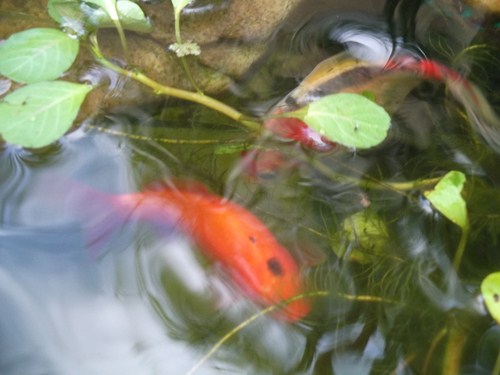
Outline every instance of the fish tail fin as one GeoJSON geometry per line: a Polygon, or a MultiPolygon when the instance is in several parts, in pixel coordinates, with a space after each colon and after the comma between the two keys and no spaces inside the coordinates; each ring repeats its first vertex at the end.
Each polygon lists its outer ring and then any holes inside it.
{"type": "Polygon", "coordinates": [[[57,177],[46,175],[40,178],[36,188],[45,192],[38,195],[44,197],[44,207],[48,203],[56,213],[66,220],[72,222],[76,222],[83,230],[86,244],[89,254],[94,259],[98,259],[105,254],[109,244],[116,238],[127,222],[128,217],[117,202],[115,195],[107,193],[80,182],[67,180],[57,177]]]}
{"type": "Polygon", "coordinates": [[[482,139],[495,153],[500,154],[500,118],[479,88],[469,81],[450,79],[447,83],[449,89],[455,98],[462,104],[466,111],[474,131],[479,134],[482,139]]]}

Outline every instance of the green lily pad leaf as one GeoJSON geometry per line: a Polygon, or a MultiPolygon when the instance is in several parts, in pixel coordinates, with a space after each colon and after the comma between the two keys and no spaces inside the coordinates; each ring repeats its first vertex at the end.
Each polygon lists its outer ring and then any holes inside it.
{"type": "Polygon", "coordinates": [[[326,96],[296,111],[286,114],[287,116],[291,115],[298,118],[307,124],[311,128],[331,141],[348,147],[359,148],[369,148],[378,145],[386,138],[388,130],[390,126],[391,118],[384,108],[372,101],[361,95],[350,93],[339,93],[326,96]]]}
{"type": "Polygon", "coordinates": [[[433,190],[424,192],[425,196],[440,213],[457,225],[464,229],[468,226],[468,217],[465,202],[461,195],[461,192],[466,178],[464,174],[458,171],[451,171],[444,176],[436,185],[433,190]]]}
{"type": "Polygon", "coordinates": [[[0,134],[6,141],[30,148],[36,148],[45,146],[55,141],[65,133],[71,126],[79,110],[81,104],[92,87],[88,85],[59,81],[37,83],[22,87],[6,96],[0,103],[0,134]]]}
{"type": "Polygon", "coordinates": [[[482,281],[481,286],[481,293],[485,302],[487,308],[489,312],[492,316],[496,322],[500,324],[500,272],[497,272],[490,274],[482,281]]]}
{"type": "MultiPolygon", "coordinates": [[[[150,32],[153,27],[149,19],[145,15],[139,5],[131,1],[126,0],[122,0],[116,2],[116,15],[118,18],[123,29],[139,32],[150,32]]],[[[113,18],[114,14],[114,8],[112,14],[108,13],[107,8],[102,7],[89,14],[88,23],[96,27],[116,27],[116,22],[118,20],[113,18]]],[[[97,4],[93,0],[92,3],[97,4]]],[[[98,3],[102,3],[100,0],[98,3]]]]}
{"type": "Polygon", "coordinates": [[[15,81],[23,83],[34,83],[58,78],[73,64],[79,49],[79,41],[70,37],[61,31],[49,28],[34,28],[11,35],[4,43],[0,45],[0,73],[9,78],[15,81]]]}

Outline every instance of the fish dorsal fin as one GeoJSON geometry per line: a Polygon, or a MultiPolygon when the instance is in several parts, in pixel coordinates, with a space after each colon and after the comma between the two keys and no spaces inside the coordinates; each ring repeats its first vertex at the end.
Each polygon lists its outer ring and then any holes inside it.
{"type": "Polygon", "coordinates": [[[340,75],[355,68],[374,66],[368,62],[357,59],[345,52],[333,56],[319,63],[301,83],[300,86],[306,91],[312,87],[316,87],[320,86],[327,81],[331,80],[340,75]]]}

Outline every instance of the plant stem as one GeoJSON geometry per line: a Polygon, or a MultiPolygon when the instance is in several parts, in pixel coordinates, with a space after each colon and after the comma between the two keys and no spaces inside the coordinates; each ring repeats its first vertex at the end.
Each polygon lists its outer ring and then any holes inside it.
{"type": "Polygon", "coordinates": [[[311,297],[319,297],[331,295],[329,291],[314,291],[316,292],[307,293],[293,297],[283,302],[283,304],[275,304],[268,307],[264,309],[253,315],[232,329],[213,345],[207,353],[185,374],[187,375],[191,375],[195,372],[209,359],[230,339],[236,334],[243,329],[259,318],[271,312],[283,307],[285,305],[304,298],[311,297]]]}
{"type": "Polygon", "coordinates": [[[219,112],[240,123],[249,131],[254,132],[260,132],[261,127],[257,119],[246,116],[233,108],[211,97],[198,93],[162,85],[143,74],[137,71],[132,71],[122,68],[103,57],[95,41],[93,43],[93,51],[98,62],[103,66],[143,84],[153,89],[156,93],[170,96],[196,103],[200,104],[219,112]]]}
{"type": "Polygon", "coordinates": [[[462,227],[460,240],[457,248],[453,262],[453,267],[456,273],[457,271],[458,273],[460,266],[461,262],[465,248],[467,241],[469,230],[469,225],[467,222],[466,224],[463,228],[462,227]]]}
{"type": "Polygon", "coordinates": [[[434,338],[431,343],[428,351],[427,351],[422,369],[422,373],[423,375],[427,375],[430,365],[432,357],[439,343],[445,338],[448,333],[448,327],[441,329],[434,338]]]}
{"type": "Polygon", "coordinates": [[[458,375],[460,372],[460,365],[462,357],[463,350],[465,345],[466,339],[464,332],[455,325],[452,325],[448,332],[448,339],[445,350],[443,362],[443,366],[442,375],[458,375]]]}
{"type": "MultiPolygon", "coordinates": [[[[202,95],[202,91],[196,83],[193,77],[190,69],[186,59],[184,56],[179,56],[180,59],[188,79],[193,87],[198,93],[202,95]]],[[[182,9],[182,8],[175,10],[175,15],[174,13],[175,21],[175,32],[176,42],[180,45],[182,45],[182,41],[180,29],[180,16],[182,9]]]]}
{"type": "Polygon", "coordinates": [[[121,23],[119,19],[111,19],[114,24],[119,36],[123,51],[127,60],[129,59],[128,47],[124,31],[121,23]]]}
{"type": "Polygon", "coordinates": [[[85,124],[85,127],[116,136],[129,138],[130,139],[142,141],[150,141],[169,144],[173,144],[210,145],[226,145],[228,144],[240,146],[242,148],[248,144],[248,140],[244,139],[230,139],[226,140],[210,139],[179,139],[160,137],[151,137],[138,134],[133,134],[113,129],[106,128],[90,124],[85,124]]]}
{"type": "Polygon", "coordinates": [[[442,178],[440,177],[403,182],[392,182],[380,181],[370,177],[359,179],[356,178],[338,174],[333,171],[326,165],[320,161],[309,157],[308,162],[311,165],[322,174],[331,179],[336,181],[353,183],[365,188],[372,189],[383,189],[385,188],[400,193],[405,191],[412,190],[434,185],[442,178]]]}

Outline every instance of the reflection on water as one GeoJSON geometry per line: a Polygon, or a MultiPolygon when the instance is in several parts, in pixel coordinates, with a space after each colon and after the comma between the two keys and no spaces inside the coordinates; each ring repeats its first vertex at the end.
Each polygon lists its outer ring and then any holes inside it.
{"type": "MultiPolygon", "coordinates": [[[[161,150],[164,164],[160,165],[154,153],[145,155],[121,138],[98,133],[82,135],[80,131],[64,139],[58,146],[36,155],[7,146],[2,155],[2,180],[5,184],[0,235],[0,276],[2,280],[0,321],[1,343],[0,369],[2,374],[64,374],[68,373],[95,374],[186,374],[220,337],[259,310],[245,299],[216,263],[207,267],[207,261],[182,233],[159,227],[116,218],[117,213],[101,193],[111,194],[136,191],[142,174],[170,179],[170,169],[176,168],[177,158],[168,166],[168,154],[161,150]],[[89,249],[89,237],[100,237],[98,252],[89,249]],[[142,157],[133,170],[129,166],[142,157]]],[[[238,337],[239,345],[221,350],[215,358],[222,363],[214,368],[206,365],[199,370],[206,374],[219,373],[218,367],[237,373],[247,373],[263,368],[282,368],[285,361],[291,369],[300,361],[305,337],[297,330],[273,318],[263,318],[249,331],[245,331],[238,337]],[[241,352],[256,358],[255,364],[241,363],[241,352]]]]}
{"type": "Polygon", "coordinates": [[[160,372],[167,374],[185,373],[197,355],[179,341],[173,342],[166,337],[161,324],[134,286],[133,265],[126,254],[114,263],[108,262],[95,263],[86,253],[82,234],[72,226],[55,230],[41,229],[2,231],[0,250],[1,310],[0,331],[0,346],[1,350],[0,367],[3,374],[151,374],[160,372]],[[117,286],[116,276],[118,264],[120,273],[128,274],[127,287],[117,286]]]}
{"type": "MultiPolygon", "coordinates": [[[[456,87],[453,100],[439,83],[421,82],[395,111],[389,139],[381,146],[367,151],[337,148],[328,153],[316,153],[289,142],[266,137],[256,140],[239,130],[219,125],[222,119],[198,107],[169,101],[159,120],[141,110],[105,117],[95,124],[115,133],[83,127],[46,149],[33,151],[6,146],[0,150],[0,374],[191,374],[191,370],[201,374],[441,374],[443,358],[454,358],[449,351],[457,341],[458,367],[471,374],[491,373],[498,350],[499,335],[478,298],[479,280],[498,267],[499,196],[498,150],[472,132],[466,114],[468,97],[456,87]],[[173,185],[192,180],[200,181],[212,192],[240,204],[258,216],[299,263],[309,292],[321,294],[310,298],[312,312],[298,323],[285,322],[273,313],[248,321],[264,307],[233,283],[228,271],[203,255],[190,236],[171,223],[140,222],[116,210],[109,198],[143,190],[156,180],[173,185]],[[465,195],[470,212],[471,228],[463,264],[458,274],[451,264],[461,231],[434,211],[419,189],[400,189],[397,184],[441,175],[454,168],[468,174],[465,195]],[[188,143],[192,139],[217,142],[188,143]],[[248,325],[238,330],[234,329],[247,320],[248,325]]],[[[368,60],[386,59],[398,48],[414,53],[444,54],[418,26],[411,43],[404,39],[407,31],[391,34],[385,19],[343,12],[338,18],[329,9],[306,17],[277,37],[278,48],[241,84],[242,106],[260,113],[280,99],[326,55],[343,49],[368,60]]],[[[447,1],[434,8],[426,1],[416,22],[431,26],[447,1]]],[[[467,45],[478,30],[475,20],[459,33],[467,45]]],[[[443,13],[451,29],[466,22],[457,13],[443,13]]],[[[392,11],[400,17],[416,17],[403,11],[404,1],[392,11]]],[[[412,24],[398,19],[393,28],[412,24]]],[[[450,36],[450,47],[456,48],[456,38],[450,36]]],[[[210,2],[197,2],[201,8],[210,2]]],[[[336,4],[348,8],[347,2],[336,4]]]]}

